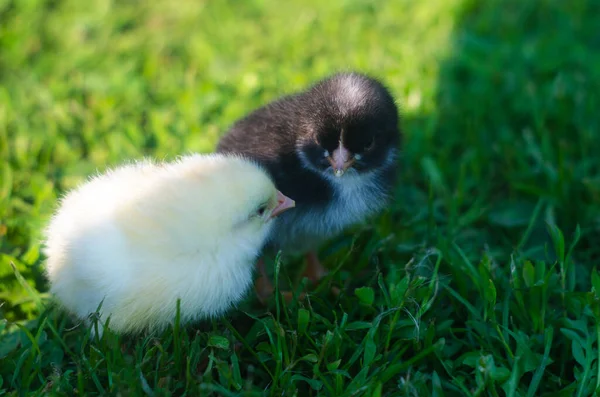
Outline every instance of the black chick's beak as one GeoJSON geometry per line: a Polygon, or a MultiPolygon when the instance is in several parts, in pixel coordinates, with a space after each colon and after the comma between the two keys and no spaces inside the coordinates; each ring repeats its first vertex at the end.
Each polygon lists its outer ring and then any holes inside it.
{"type": "Polygon", "coordinates": [[[341,178],[348,168],[352,166],[355,160],[351,155],[349,151],[343,146],[342,142],[340,142],[339,146],[334,150],[332,154],[328,159],[333,169],[334,175],[341,178]]]}

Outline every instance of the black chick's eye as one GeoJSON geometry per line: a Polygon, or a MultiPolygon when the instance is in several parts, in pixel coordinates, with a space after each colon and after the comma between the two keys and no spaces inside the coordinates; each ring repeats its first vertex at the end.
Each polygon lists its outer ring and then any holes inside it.
{"type": "Polygon", "coordinates": [[[373,150],[373,149],[375,146],[375,138],[373,137],[364,147],[364,151],[367,152],[373,150]]]}

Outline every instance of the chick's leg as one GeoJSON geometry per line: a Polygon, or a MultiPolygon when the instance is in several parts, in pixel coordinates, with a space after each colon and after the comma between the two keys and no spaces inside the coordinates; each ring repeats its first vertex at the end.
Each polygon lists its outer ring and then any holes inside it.
{"type": "MultiPolygon", "coordinates": [[[[323,277],[325,277],[328,273],[327,269],[322,265],[317,255],[316,251],[310,251],[305,254],[306,262],[307,262],[303,277],[307,277],[311,281],[313,285],[317,285],[323,277]]],[[[331,288],[331,293],[335,296],[339,296],[341,292],[340,288],[333,286],[331,288]]]]}
{"type": "MultiPolygon", "coordinates": [[[[264,261],[261,257],[257,263],[257,269],[259,273],[259,276],[255,282],[255,291],[258,298],[262,305],[266,305],[269,299],[274,293],[274,287],[267,274],[264,261]]],[[[293,293],[290,291],[281,291],[281,293],[286,302],[289,303],[293,300],[293,293]]],[[[305,293],[301,293],[298,299],[301,300],[305,297],[305,293]]]]}
{"type": "Polygon", "coordinates": [[[304,255],[307,263],[303,276],[308,278],[315,286],[321,279],[327,275],[327,271],[325,267],[321,263],[317,255],[316,251],[310,251],[304,255]]]}

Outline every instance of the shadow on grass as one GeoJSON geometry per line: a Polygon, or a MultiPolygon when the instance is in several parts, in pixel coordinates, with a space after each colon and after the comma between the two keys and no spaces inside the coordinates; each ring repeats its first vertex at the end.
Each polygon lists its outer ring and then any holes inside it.
{"type": "MultiPolygon", "coordinates": [[[[568,393],[591,393],[597,381],[586,374],[593,358],[574,357],[571,348],[576,350],[596,339],[589,336],[586,342],[577,341],[567,334],[553,336],[553,330],[564,326],[586,335],[593,332],[583,314],[588,301],[578,292],[590,290],[590,271],[600,258],[600,58],[599,1],[586,0],[569,3],[558,0],[534,1],[466,1],[457,20],[449,56],[441,66],[438,82],[437,113],[407,120],[408,128],[422,133],[412,133],[407,144],[406,174],[409,181],[426,180],[416,192],[411,186],[401,188],[400,197],[430,196],[429,209],[419,209],[418,199],[403,210],[407,220],[419,213],[430,218],[426,233],[431,243],[447,254],[442,270],[452,275],[452,286],[471,303],[489,299],[488,292],[467,276],[469,258],[484,282],[496,283],[492,300],[505,319],[499,320],[506,341],[524,358],[534,351],[532,363],[516,363],[509,353],[504,362],[517,378],[502,385],[505,391],[519,389],[549,392],[562,389],[568,393]],[[539,372],[514,370],[519,365],[526,366],[543,365],[539,372]],[[544,339],[553,364],[542,359],[544,339]],[[571,257],[566,253],[580,231],[581,235],[571,257]],[[521,300],[521,291],[527,291],[528,298],[521,300]],[[529,338],[521,339],[520,332],[529,333],[529,338]],[[516,282],[523,275],[526,284],[516,282]],[[555,227],[562,229],[564,241],[555,227]],[[454,243],[462,250],[456,254],[454,243]]],[[[505,354],[492,347],[500,341],[478,329],[483,326],[463,303],[449,295],[445,297],[455,309],[454,326],[467,328],[463,340],[469,340],[496,359],[505,354]]],[[[420,242],[412,227],[406,241],[420,242]]]]}
{"type": "Polygon", "coordinates": [[[467,1],[456,21],[452,47],[439,75],[436,114],[408,121],[409,128],[423,132],[411,134],[406,170],[409,180],[418,180],[421,172],[431,184],[435,198],[434,213],[438,225],[444,225],[446,234],[483,250],[485,243],[491,246],[497,243],[516,247],[536,205],[541,205],[541,212],[530,239],[522,249],[534,258],[545,259],[545,253],[538,248],[548,240],[545,222],[559,225],[569,240],[579,224],[581,228],[581,239],[576,255],[584,264],[600,258],[600,162],[599,108],[600,104],[600,35],[597,19],[600,3],[593,1],[564,2],[557,0],[538,1],[494,0],[489,2],[467,1]]]}

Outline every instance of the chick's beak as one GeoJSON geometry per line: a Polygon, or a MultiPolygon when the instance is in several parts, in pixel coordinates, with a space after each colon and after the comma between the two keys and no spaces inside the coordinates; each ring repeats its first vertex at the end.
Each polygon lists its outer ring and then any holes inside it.
{"type": "Polygon", "coordinates": [[[273,209],[271,213],[270,218],[274,218],[278,216],[285,211],[294,207],[295,207],[295,201],[286,196],[279,191],[277,191],[277,206],[273,209]]]}
{"type": "Polygon", "coordinates": [[[340,177],[344,174],[347,169],[354,163],[354,159],[349,152],[340,141],[339,147],[334,150],[332,154],[328,159],[333,169],[335,176],[340,177]]]}

